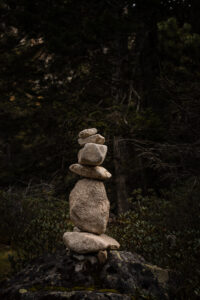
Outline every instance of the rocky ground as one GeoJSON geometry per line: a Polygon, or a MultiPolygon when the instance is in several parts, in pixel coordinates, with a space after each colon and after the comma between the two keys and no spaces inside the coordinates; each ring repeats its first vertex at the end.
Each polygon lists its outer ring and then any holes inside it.
{"type": "Polygon", "coordinates": [[[24,269],[12,278],[0,283],[0,300],[23,300],[70,299],[108,299],[114,300],[153,299],[174,299],[174,294],[178,285],[178,282],[175,273],[146,263],[144,259],[137,254],[123,251],[109,251],[106,263],[101,263],[95,254],[79,255],[65,250],[58,253],[42,257],[34,261],[24,269]]]}

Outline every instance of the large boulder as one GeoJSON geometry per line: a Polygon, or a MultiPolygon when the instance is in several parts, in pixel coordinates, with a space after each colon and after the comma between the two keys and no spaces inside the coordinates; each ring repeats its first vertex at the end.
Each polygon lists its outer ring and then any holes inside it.
{"type": "Polygon", "coordinates": [[[74,225],[83,231],[99,234],[105,233],[109,215],[110,203],[109,203],[106,192],[103,182],[97,180],[87,179],[82,179],[77,182],[75,186],[71,192],[69,197],[70,205],[70,218],[74,225]]]}
{"type": "Polygon", "coordinates": [[[69,166],[70,171],[71,171],[76,174],[81,176],[93,179],[104,180],[111,178],[112,175],[104,168],[100,166],[94,166],[96,167],[91,166],[87,166],[79,164],[73,164],[69,166]]]}
{"type": "Polygon", "coordinates": [[[84,145],[84,146],[78,153],[78,162],[79,164],[88,165],[97,166],[102,164],[106,156],[107,150],[107,146],[93,143],[88,143],[84,145]]]}
{"type": "Polygon", "coordinates": [[[63,237],[64,243],[66,247],[75,252],[80,253],[88,253],[97,252],[101,250],[110,249],[118,249],[120,246],[118,242],[114,239],[104,234],[100,235],[96,235],[91,233],[81,232],[66,232],[63,237]]]}
{"type": "Polygon", "coordinates": [[[122,251],[109,251],[108,258],[105,264],[98,263],[97,255],[75,255],[71,252],[67,253],[65,250],[52,255],[46,255],[33,261],[12,278],[0,284],[0,300],[48,300],[46,299],[56,300],[66,299],[73,300],[81,300],[85,299],[90,300],[105,300],[109,299],[114,300],[132,300],[153,299],[155,300],[178,299],[175,294],[176,288],[180,287],[177,276],[174,272],[148,264],[142,257],[134,253],[122,251]]]}

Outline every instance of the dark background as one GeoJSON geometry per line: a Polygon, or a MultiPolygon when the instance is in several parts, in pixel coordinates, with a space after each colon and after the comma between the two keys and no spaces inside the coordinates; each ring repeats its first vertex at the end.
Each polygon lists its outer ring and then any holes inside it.
{"type": "MultiPolygon", "coordinates": [[[[0,162],[1,214],[2,224],[0,239],[2,243],[27,254],[31,252],[30,240],[40,248],[42,239],[39,234],[36,240],[31,240],[38,232],[43,219],[46,246],[41,248],[50,251],[56,250],[55,236],[60,241],[57,231],[63,232],[63,223],[68,217],[68,195],[78,178],[67,170],[69,165],[76,162],[79,146],[77,142],[78,131],[95,126],[106,139],[108,153],[104,166],[114,175],[106,186],[111,205],[112,221],[110,227],[112,234],[124,238],[121,245],[128,250],[136,250],[152,262],[167,267],[174,267],[187,275],[180,293],[183,299],[189,299],[190,291],[194,300],[198,293],[198,266],[200,241],[199,198],[200,144],[200,20],[200,2],[196,0],[145,0],[87,0],[62,0],[52,1],[0,0],[0,27],[1,31],[0,50],[0,162]],[[51,227],[59,227],[50,240],[48,233],[51,227]],[[56,215],[52,215],[57,204],[56,215]],[[63,208],[67,214],[61,216],[63,208]]],[[[66,226],[71,226],[69,219],[66,226]]]]}

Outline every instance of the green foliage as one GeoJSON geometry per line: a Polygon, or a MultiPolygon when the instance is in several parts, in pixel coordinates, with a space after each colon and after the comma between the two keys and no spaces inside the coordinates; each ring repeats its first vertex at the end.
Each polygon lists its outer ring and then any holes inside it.
{"type": "Polygon", "coordinates": [[[163,267],[172,269],[180,272],[183,282],[180,288],[180,296],[189,295],[200,294],[198,282],[200,269],[199,268],[200,234],[200,218],[198,213],[199,209],[199,195],[200,187],[191,185],[190,181],[187,185],[171,192],[164,193],[162,197],[158,197],[153,191],[149,191],[149,196],[143,196],[141,188],[133,191],[132,196],[129,200],[131,205],[131,210],[124,214],[120,215],[116,222],[111,225],[108,232],[119,241],[122,249],[136,252],[145,257],[147,261],[163,267]]]}
{"type": "Polygon", "coordinates": [[[199,98],[200,91],[199,87],[200,73],[200,54],[199,50],[200,44],[200,34],[193,32],[192,26],[186,22],[181,25],[174,16],[164,21],[158,23],[158,48],[160,60],[160,73],[158,79],[158,87],[157,91],[159,94],[158,100],[162,105],[160,112],[166,125],[167,139],[179,143],[195,143],[198,138],[198,134],[200,126],[198,115],[200,111],[199,98]]]}
{"type": "Polygon", "coordinates": [[[200,45],[200,35],[192,32],[192,28],[190,24],[186,23],[181,27],[179,25],[176,18],[170,18],[166,21],[158,22],[159,49],[163,59],[163,65],[166,70],[170,72],[181,75],[186,76],[190,75],[190,72],[197,74],[199,74],[198,66],[200,61],[199,49],[200,45]]]}
{"type": "Polygon", "coordinates": [[[148,108],[139,113],[133,112],[130,108],[127,117],[128,122],[131,129],[129,129],[136,133],[135,134],[141,138],[151,140],[158,141],[165,139],[165,133],[166,135],[165,129],[162,123],[162,121],[158,114],[154,113],[152,109],[148,108]]]}
{"type": "MultiPolygon", "coordinates": [[[[30,260],[35,257],[48,252],[53,252],[63,246],[62,236],[65,231],[72,228],[72,225],[69,220],[68,211],[68,204],[65,199],[61,199],[54,196],[52,191],[48,189],[48,186],[44,186],[40,186],[41,191],[37,190],[34,194],[32,189],[31,191],[31,195],[24,192],[7,192],[1,191],[1,204],[0,214],[2,222],[1,223],[1,238],[3,243],[11,243],[12,248],[15,249],[17,256],[17,262],[30,260]]],[[[10,261],[15,265],[16,258],[10,257],[10,261]]]]}

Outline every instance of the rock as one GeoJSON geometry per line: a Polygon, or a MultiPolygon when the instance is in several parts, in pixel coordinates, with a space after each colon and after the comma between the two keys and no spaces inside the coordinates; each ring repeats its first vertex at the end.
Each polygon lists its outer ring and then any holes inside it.
{"type": "Polygon", "coordinates": [[[81,164],[86,165],[90,165],[97,166],[102,164],[106,156],[107,150],[107,146],[105,145],[101,145],[93,143],[86,143],[83,148],[79,151],[78,156],[78,163],[81,164]]]}
{"type": "Polygon", "coordinates": [[[115,251],[112,251],[106,264],[103,268],[100,276],[103,283],[105,287],[114,288],[118,285],[118,290],[122,292],[126,291],[126,293],[132,293],[135,288],[139,290],[140,292],[150,296],[150,295],[154,295],[155,299],[169,299],[169,294],[165,291],[169,289],[170,281],[176,280],[173,277],[173,273],[168,270],[159,268],[159,267],[148,264],[145,261],[141,256],[135,253],[115,251]]]}
{"type": "Polygon", "coordinates": [[[85,260],[85,256],[80,254],[75,254],[77,253],[73,254],[75,253],[72,254],[73,258],[78,259],[76,260],[81,261],[85,260]]]}
{"type": "Polygon", "coordinates": [[[10,279],[0,284],[0,299],[3,300],[31,300],[60,299],[81,300],[85,299],[90,300],[106,299],[117,300],[146,299],[155,299],[159,300],[171,299],[169,300],[177,299],[176,294],[176,290],[180,289],[182,285],[179,277],[175,272],[157,267],[146,263],[144,259],[135,253],[120,251],[109,251],[108,258],[104,265],[90,263],[87,259],[87,255],[82,255],[85,257],[84,266],[79,272],[76,272],[81,261],[74,258],[64,250],[63,251],[37,258],[10,279]],[[165,274],[165,276],[158,275],[159,272],[165,274]],[[144,295],[149,295],[145,299],[144,295]],[[158,273],[154,270],[159,269],[158,273]]]}
{"type": "Polygon", "coordinates": [[[81,138],[86,138],[97,133],[97,129],[95,128],[92,128],[83,130],[81,132],[80,131],[78,137],[81,138]]]}
{"type": "Polygon", "coordinates": [[[110,292],[108,291],[100,292],[93,290],[91,290],[91,292],[89,287],[87,292],[87,290],[82,290],[78,291],[77,289],[70,291],[62,291],[62,287],[61,287],[59,292],[59,287],[58,287],[53,291],[43,291],[41,290],[36,292],[28,291],[27,291],[23,294],[16,293],[16,298],[3,298],[6,300],[63,300],[61,299],[66,300],[66,299],[71,300],[120,300],[132,300],[131,296],[129,295],[121,295],[117,293],[110,292]]]}
{"type": "Polygon", "coordinates": [[[96,235],[91,233],[83,232],[65,232],[63,237],[64,243],[66,247],[75,252],[80,254],[97,252],[101,250],[110,249],[118,249],[120,246],[118,242],[112,238],[104,234],[100,235],[96,235]]]}
{"type": "Polygon", "coordinates": [[[111,178],[112,175],[104,168],[100,166],[96,166],[94,167],[90,166],[86,166],[79,164],[73,164],[69,166],[70,171],[71,171],[81,176],[89,178],[101,180],[105,180],[111,178]]]}
{"type": "Polygon", "coordinates": [[[86,255],[82,254],[72,253],[73,258],[78,259],[76,260],[83,261],[84,259],[85,263],[87,261],[89,261],[91,265],[98,264],[98,259],[95,254],[89,255],[88,254],[86,255]]]}
{"type": "Polygon", "coordinates": [[[105,143],[105,139],[102,135],[98,134],[94,134],[96,135],[92,135],[86,138],[80,138],[78,139],[78,143],[82,146],[86,144],[86,143],[90,143],[103,144],[105,143]]]}
{"type": "Polygon", "coordinates": [[[77,227],[76,226],[73,228],[73,232],[81,232],[81,230],[77,227]]]}
{"type": "Polygon", "coordinates": [[[105,188],[103,182],[95,180],[89,179],[82,179],[77,182],[75,186],[71,192],[69,197],[70,207],[70,218],[74,225],[78,227],[82,231],[93,232],[91,233],[101,234],[105,232],[109,216],[109,212],[110,204],[107,197],[105,188]]]}
{"type": "Polygon", "coordinates": [[[75,272],[78,272],[76,273],[83,271],[84,271],[84,266],[85,266],[84,262],[78,262],[80,263],[76,264],[75,268],[75,272]]]}
{"type": "Polygon", "coordinates": [[[88,261],[92,264],[90,265],[98,264],[98,259],[94,254],[92,255],[86,255],[74,253],[71,255],[76,259],[80,261],[85,260],[83,261],[88,261]]]}
{"type": "Polygon", "coordinates": [[[105,264],[106,261],[108,257],[108,254],[106,250],[100,250],[97,255],[98,259],[100,264],[105,264]]]}

